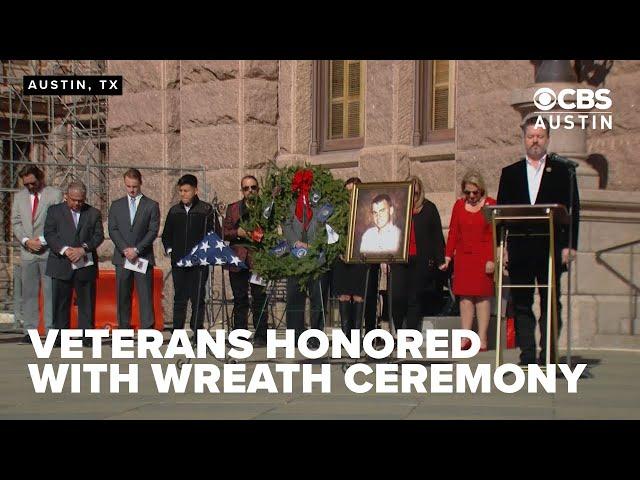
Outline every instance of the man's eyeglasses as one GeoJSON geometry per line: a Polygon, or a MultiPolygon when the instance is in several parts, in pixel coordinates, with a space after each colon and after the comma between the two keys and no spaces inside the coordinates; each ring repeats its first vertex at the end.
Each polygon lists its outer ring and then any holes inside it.
{"type": "Polygon", "coordinates": [[[244,186],[243,185],[242,190],[246,192],[247,191],[251,190],[252,191],[256,191],[258,190],[258,186],[256,185],[252,185],[248,186],[244,186]]]}
{"type": "Polygon", "coordinates": [[[471,190],[464,190],[463,193],[468,196],[469,195],[478,195],[480,194],[479,190],[469,191],[471,190]]]}
{"type": "Polygon", "coordinates": [[[36,181],[32,182],[23,182],[23,184],[25,187],[32,186],[36,186],[38,182],[36,181]]]}

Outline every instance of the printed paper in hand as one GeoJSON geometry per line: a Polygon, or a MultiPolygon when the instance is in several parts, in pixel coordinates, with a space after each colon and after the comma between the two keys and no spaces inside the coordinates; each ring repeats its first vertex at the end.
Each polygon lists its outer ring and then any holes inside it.
{"type": "Polygon", "coordinates": [[[267,284],[266,280],[265,280],[256,273],[254,272],[251,277],[249,282],[257,285],[266,286],[267,284]]]}
{"type": "Polygon", "coordinates": [[[147,259],[137,258],[134,264],[127,259],[125,261],[124,268],[137,272],[142,273],[146,273],[149,262],[147,259]]]}
{"type": "Polygon", "coordinates": [[[75,270],[94,265],[93,258],[93,256],[91,252],[89,252],[78,260],[76,263],[72,263],[72,269],[75,270]]]}

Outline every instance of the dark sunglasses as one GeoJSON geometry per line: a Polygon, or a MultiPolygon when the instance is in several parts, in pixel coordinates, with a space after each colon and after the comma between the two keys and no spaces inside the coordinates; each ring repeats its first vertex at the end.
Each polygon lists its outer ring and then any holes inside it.
{"type": "Polygon", "coordinates": [[[247,191],[251,190],[252,191],[256,191],[258,190],[258,186],[256,185],[251,185],[249,186],[243,186],[242,189],[243,191],[247,191]]]}
{"type": "Polygon", "coordinates": [[[472,195],[470,194],[479,195],[480,193],[480,191],[478,190],[473,191],[465,190],[462,192],[466,195],[472,195]]]}

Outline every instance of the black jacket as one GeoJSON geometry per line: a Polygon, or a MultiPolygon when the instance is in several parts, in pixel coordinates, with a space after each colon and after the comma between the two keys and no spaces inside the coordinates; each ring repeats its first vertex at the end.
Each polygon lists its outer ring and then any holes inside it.
{"type": "Polygon", "coordinates": [[[61,203],[48,208],[44,229],[44,236],[50,248],[50,253],[47,260],[46,275],[60,280],[70,280],[75,272],[78,279],[85,281],[89,281],[96,278],[98,261],[97,249],[104,239],[104,233],[100,211],[88,204],[84,204],[80,211],[80,215],[77,230],[71,212],[66,203],[61,203]],[[65,256],[59,253],[63,247],[80,247],[85,245],[85,250],[93,254],[94,265],[76,270],[72,269],[71,261],[65,256]]]}
{"type": "Polygon", "coordinates": [[[200,200],[195,196],[188,214],[182,202],[172,206],[167,215],[162,236],[162,242],[166,252],[171,248],[171,263],[174,267],[177,262],[191,251],[195,245],[199,242],[210,232],[214,230],[214,211],[212,205],[200,200]]]}
{"type": "MultiPolygon", "coordinates": [[[[535,204],[548,204],[557,203],[565,205],[569,210],[570,198],[569,186],[570,176],[567,166],[560,162],[551,159],[547,156],[539,190],[535,204]]],[[[519,204],[530,205],[526,165],[526,160],[524,158],[502,169],[497,199],[497,204],[519,204]]],[[[574,176],[573,181],[573,188],[574,194],[572,247],[577,250],[578,238],[580,204],[577,184],[574,176]]],[[[555,234],[556,256],[560,250],[569,246],[568,236],[569,230],[567,225],[556,225],[555,234]]],[[[529,233],[539,233],[545,230],[544,226],[534,226],[528,228],[529,233]]],[[[517,243],[515,238],[509,243],[510,253],[513,244],[517,243]]]]}
{"type": "Polygon", "coordinates": [[[415,231],[417,254],[415,260],[420,270],[422,279],[427,290],[432,290],[436,291],[442,288],[443,276],[438,267],[444,262],[445,244],[442,227],[441,218],[437,209],[434,203],[425,198],[421,211],[412,217],[415,231]]]}

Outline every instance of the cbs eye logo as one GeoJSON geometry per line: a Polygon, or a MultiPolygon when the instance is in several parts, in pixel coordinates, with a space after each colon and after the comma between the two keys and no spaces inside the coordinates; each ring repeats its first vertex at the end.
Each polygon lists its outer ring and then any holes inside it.
{"type": "Polygon", "coordinates": [[[536,90],[533,99],[535,106],[541,111],[548,111],[552,109],[557,105],[565,110],[573,110],[575,109],[590,110],[594,108],[601,110],[606,110],[611,107],[612,101],[609,97],[610,89],[598,89],[595,92],[589,89],[563,89],[557,94],[550,88],[544,87],[536,90]]]}
{"type": "Polygon", "coordinates": [[[543,111],[547,111],[551,109],[555,106],[557,102],[557,98],[555,93],[552,89],[548,88],[540,88],[535,92],[533,100],[535,105],[539,110],[543,111]]]}

